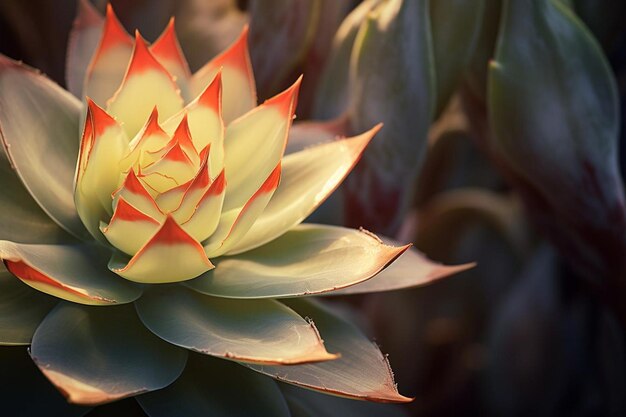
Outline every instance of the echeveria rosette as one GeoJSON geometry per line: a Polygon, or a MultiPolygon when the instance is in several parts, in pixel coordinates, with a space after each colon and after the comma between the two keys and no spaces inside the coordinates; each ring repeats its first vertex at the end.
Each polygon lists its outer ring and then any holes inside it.
{"type": "Polygon", "coordinates": [[[409,247],[387,245],[368,232],[336,227],[301,223],[335,189],[352,168],[379,127],[352,138],[343,138],[283,156],[301,81],[258,106],[247,48],[247,28],[233,45],[192,75],[177,42],[173,22],[151,46],[137,33],[134,39],[125,32],[109,6],[105,21],[84,2],[70,44],[71,74],[85,74],[82,89],[71,84],[85,95],[82,102],[28,67],[0,55],[0,124],[4,149],[0,163],[3,185],[9,192],[1,194],[0,254],[7,269],[0,272],[0,345],[31,345],[31,356],[41,371],[74,404],[96,405],[154,391],[136,398],[149,415],[176,415],[166,404],[183,403],[200,413],[218,402],[235,415],[288,415],[289,390],[281,390],[271,378],[334,395],[383,402],[406,402],[410,399],[399,394],[385,356],[354,327],[325,306],[303,297],[319,294],[348,294],[404,288],[419,285],[467,268],[436,265],[413,251],[377,276],[409,247]],[[243,386],[252,401],[238,401],[243,386]]]}

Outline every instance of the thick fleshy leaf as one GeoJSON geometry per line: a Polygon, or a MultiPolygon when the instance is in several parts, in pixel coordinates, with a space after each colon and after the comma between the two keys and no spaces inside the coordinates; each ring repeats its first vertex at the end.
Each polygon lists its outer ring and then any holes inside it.
{"type": "Polygon", "coordinates": [[[82,417],[88,412],[89,408],[69,404],[66,400],[42,374],[30,358],[26,347],[0,347],[0,369],[2,369],[2,378],[0,378],[0,392],[2,392],[2,414],[8,416],[82,417]]]}
{"type": "Polygon", "coordinates": [[[351,68],[350,123],[355,132],[363,131],[382,121],[385,127],[367,149],[354,174],[347,178],[344,188],[346,225],[367,227],[391,235],[396,233],[411,204],[414,186],[427,145],[427,134],[436,97],[433,84],[432,57],[432,47],[429,31],[428,0],[401,1],[395,0],[378,4],[361,25],[352,53],[351,68]]]}
{"type": "Polygon", "coordinates": [[[191,85],[192,96],[200,95],[214,78],[221,68],[224,94],[223,99],[223,120],[227,124],[254,108],[257,102],[255,83],[247,45],[248,28],[246,25],[239,37],[230,47],[210,61],[193,75],[191,85]]]}
{"type": "MultiPolygon", "coordinates": [[[[184,230],[199,241],[203,241],[213,234],[217,228],[219,224],[225,192],[225,175],[223,170],[218,177],[214,180],[201,197],[197,204],[190,218],[181,225],[184,230]]],[[[184,201],[179,210],[183,209],[187,202],[184,201]]]]}
{"type": "Polygon", "coordinates": [[[251,368],[284,382],[330,394],[369,401],[402,403],[411,401],[411,399],[403,396],[398,392],[388,360],[380,351],[376,345],[370,341],[353,325],[339,317],[328,308],[319,303],[301,299],[288,300],[288,305],[302,315],[314,320],[322,335],[328,348],[341,354],[341,358],[333,361],[289,367],[283,366],[267,366],[246,364],[251,368]]]}
{"type": "Polygon", "coordinates": [[[150,50],[155,57],[174,78],[181,91],[181,95],[188,101],[192,98],[190,96],[189,85],[191,74],[190,69],[182,51],[175,31],[174,19],[172,16],[166,28],[157,40],[150,46],[150,50]]]}
{"type": "Polygon", "coordinates": [[[159,229],[141,249],[129,260],[117,254],[112,257],[109,263],[109,269],[128,280],[144,283],[161,283],[176,282],[194,278],[214,267],[207,257],[201,244],[182,229],[169,214],[159,229]]]}
{"type": "Polygon", "coordinates": [[[88,99],[88,107],[77,167],[76,180],[74,198],[79,216],[91,234],[98,240],[103,240],[99,228],[100,222],[109,219],[112,213],[112,194],[118,185],[119,179],[121,173],[119,164],[111,162],[121,160],[128,150],[128,140],[122,129],[114,119],[92,101],[88,99]]]}
{"type": "Polygon", "coordinates": [[[271,379],[248,370],[232,362],[195,354],[191,354],[184,372],[173,384],[157,392],[141,395],[136,398],[143,409],[152,417],[251,417],[290,417],[289,410],[281,392],[276,383],[271,379]]]}
{"type": "Polygon", "coordinates": [[[119,199],[123,198],[134,207],[153,218],[159,220],[164,219],[165,215],[161,211],[150,193],[142,183],[133,170],[131,169],[127,175],[121,187],[113,194],[114,202],[114,206],[116,206],[119,199]]]}
{"type": "Polygon", "coordinates": [[[66,73],[66,81],[69,91],[76,97],[81,98],[83,91],[88,66],[96,49],[98,46],[104,25],[104,20],[89,0],[80,0],[77,2],[78,8],[78,14],[73,23],[72,29],[70,33],[67,50],[66,73]]]}
{"type": "Polygon", "coordinates": [[[435,111],[435,117],[441,113],[459,84],[471,57],[480,31],[485,4],[483,0],[476,1],[458,0],[437,0],[430,1],[429,8],[431,22],[433,50],[436,79],[437,101],[435,111]]]}
{"type": "Polygon", "coordinates": [[[21,244],[5,241],[0,241],[0,256],[4,261],[7,269],[31,287],[53,296],[81,304],[102,305],[118,304],[132,302],[141,295],[142,289],[138,286],[124,280],[107,270],[106,263],[110,252],[94,244],[56,245],[21,244]]]}
{"type": "Polygon", "coordinates": [[[288,297],[317,294],[332,291],[353,285],[371,278],[392,262],[406,250],[408,246],[395,247],[385,245],[377,238],[368,232],[333,226],[302,224],[269,243],[256,249],[239,255],[225,257],[215,260],[217,268],[185,284],[202,293],[223,297],[240,298],[265,298],[288,297]]]}
{"type": "Polygon", "coordinates": [[[223,169],[224,163],[224,125],[222,119],[222,72],[218,71],[214,78],[197,98],[186,106],[184,110],[173,116],[164,123],[164,129],[172,135],[183,118],[187,117],[190,132],[196,151],[200,152],[208,146],[210,146],[210,155],[209,165],[211,178],[214,178],[223,169]]]}
{"type": "Polygon", "coordinates": [[[31,349],[31,356],[41,371],[67,398],[70,403],[96,405],[163,388],[178,378],[185,366],[187,356],[186,352],[162,341],[145,329],[131,305],[105,308],[91,308],[69,303],[60,303],[44,320],[34,334],[31,349]]]}
{"type": "Polygon", "coordinates": [[[114,95],[107,103],[107,111],[117,119],[122,124],[129,138],[133,137],[142,127],[156,105],[158,109],[161,122],[180,111],[183,107],[183,102],[178,88],[172,77],[151,53],[144,39],[136,32],[134,48],[132,56],[121,85],[114,95]]]}
{"type": "Polygon", "coordinates": [[[154,162],[158,159],[158,153],[167,145],[170,140],[170,136],[163,130],[158,121],[159,117],[158,108],[155,106],[147,121],[142,128],[129,143],[129,151],[120,162],[120,169],[124,172],[132,168],[137,171],[142,167],[154,162]]]}
{"type": "Polygon", "coordinates": [[[331,395],[327,395],[286,384],[280,384],[280,388],[286,398],[292,417],[334,417],[338,416],[345,417],[408,417],[408,413],[399,405],[385,404],[381,404],[363,401],[356,401],[331,395]]]}
{"type": "Polygon", "coordinates": [[[123,197],[118,200],[115,211],[111,220],[108,224],[101,223],[100,228],[103,234],[110,243],[116,248],[131,256],[138,252],[153,235],[157,232],[160,227],[160,223],[156,220],[140,211],[129,203],[123,197]]]}
{"type": "Polygon", "coordinates": [[[80,102],[47,78],[26,66],[0,55],[0,135],[8,158],[26,187],[37,202],[48,215],[63,228],[76,236],[85,238],[89,236],[79,218],[74,205],[73,196],[74,173],[78,154],[78,142],[77,137],[80,108],[80,102]]]}
{"type": "Polygon", "coordinates": [[[380,128],[379,125],[364,134],[351,138],[340,140],[310,148],[287,156],[283,159],[281,183],[264,211],[241,241],[235,244],[228,254],[236,254],[250,250],[274,239],[301,222],[313,212],[337,187],[352,169],[359,159],[364,149],[380,128]]]}
{"type": "MultiPolygon", "coordinates": [[[[438,280],[464,271],[475,267],[476,263],[470,263],[458,265],[444,265],[430,260],[423,254],[413,248],[409,248],[406,252],[388,267],[371,279],[358,284],[325,294],[326,295],[346,295],[388,291],[412,288],[428,284],[438,280]]],[[[398,243],[385,238],[385,243],[398,245],[398,243]]]]}
{"type": "Polygon", "coordinates": [[[207,254],[211,258],[220,256],[228,251],[239,241],[244,237],[258,217],[264,210],[271,199],[279,184],[281,173],[281,165],[278,164],[259,188],[250,198],[241,209],[233,209],[222,214],[216,229],[214,233],[206,240],[204,247],[207,254]]]}
{"type": "Polygon", "coordinates": [[[295,123],[291,126],[285,154],[289,154],[301,151],[311,146],[315,146],[345,137],[349,129],[349,119],[345,115],[340,117],[326,121],[304,121],[295,123]]]}
{"type": "Polygon", "coordinates": [[[87,69],[83,93],[103,108],[116,91],[122,82],[129,61],[132,55],[133,47],[132,39],[116,17],[110,4],[108,4],[104,26],[98,47],[87,69]]]}
{"type": "Polygon", "coordinates": [[[3,159],[0,149],[0,186],[3,190],[0,194],[0,213],[5,213],[0,219],[0,238],[21,243],[52,243],[67,242],[73,239],[44,213],[24,187],[22,183],[7,161],[3,159]]]}
{"type": "MultiPolygon", "coordinates": [[[[489,119],[494,135],[491,145],[494,156],[515,180],[516,185],[527,188],[523,194],[529,210],[581,274],[598,284],[598,277],[613,279],[625,270],[626,234],[626,199],[618,162],[619,106],[616,82],[610,66],[596,41],[567,5],[553,0],[534,0],[522,5],[517,2],[505,2],[501,22],[496,56],[489,69],[489,119]]],[[[624,291],[604,290],[613,296],[624,291]]],[[[620,282],[615,288],[623,288],[620,282]]]]}
{"type": "Polygon", "coordinates": [[[256,84],[261,93],[275,93],[287,76],[294,72],[300,60],[306,53],[315,38],[320,9],[320,2],[312,1],[304,1],[282,0],[272,2],[253,0],[249,2],[251,59],[253,64],[256,84]]]}
{"type": "Polygon", "coordinates": [[[294,115],[297,102],[297,96],[302,77],[299,78],[291,87],[230,124],[227,128],[225,136],[225,168],[228,185],[224,209],[225,211],[243,206],[261,185],[280,161],[284,152],[290,126],[294,115]]]}
{"type": "Polygon", "coordinates": [[[227,359],[260,364],[297,364],[337,359],[336,355],[329,354],[325,349],[316,328],[292,310],[274,300],[233,300],[203,295],[179,286],[155,288],[145,294],[136,304],[140,318],[151,331],[168,342],[201,353],[227,359]]]}
{"type": "Polygon", "coordinates": [[[0,272],[0,345],[26,345],[30,344],[32,336],[39,324],[50,310],[54,307],[58,300],[47,296],[30,288],[19,280],[10,274],[5,272],[0,272]]]}

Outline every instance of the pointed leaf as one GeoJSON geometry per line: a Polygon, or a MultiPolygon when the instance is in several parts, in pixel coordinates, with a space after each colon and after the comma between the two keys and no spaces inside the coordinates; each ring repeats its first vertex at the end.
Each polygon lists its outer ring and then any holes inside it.
{"type": "Polygon", "coordinates": [[[104,107],[119,87],[124,77],[128,63],[131,57],[133,49],[132,39],[116,17],[111,5],[107,4],[106,17],[98,46],[87,69],[83,94],[91,99],[100,106],[104,107]]]}
{"type": "Polygon", "coordinates": [[[222,80],[224,92],[223,99],[223,120],[227,124],[254,108],[257,102],[255,82],[249,55],[247,40],[249,27],[245,26],[237,40],[223,52],[211,60],[193,75],[191,84],[192,96],[196,96],[202,93],[220,70],[222,71],[222,80]]]}
{"type": "Polygon", "coordinates": [[[283,159],[281,183],[264,211],[241,241],[234,245],[228,254],[236,254],[250,250],[274,239],[301,222],[313,212],[337,187],[356,164],[365,148],[375,134],[380,129],[380,125],[363,134],[352,138],[340,140],[310,148],[294,154],[288,155],[283,159]]]}
{"type": "Polygon", "coordinates": [[[78,237],[88,238],[88,234],[77,215],[73,199],[73,189],[74,175],[78,153],[78,142],[77,137],[80,108],[80,102],[49,79],[26,66],[0,55],[0,135],[8,158],[26,187],[37,202],[48,215],[63,228],[78,237]]]}
{"type": "Polygon", "coordinates": [[[89,244],[58,245],[19,244],[6,241],[0,241],[0,256],[4,261],[7,269],[28,285],[38,290],[56,297],[82,304],[103,305],[120,304],[134,301],[141,295],[142,289],[138,286],[124,280],[107,270],[106,263],[110,252],[98,246],[89,244]]]}
{"type": "Polygon", "coordinates": [[[371,278],[392,262],[406,250],[408,246],[395,247],[384,245],[378,238],[367,232],[332,226],[302,224],[269,243],[254,250],[238,255],[225,257],[215,260],[217,268],[185,284],[191,288],[202,293],[218,296],[234,298],[263,298],[288,297],[318,294],[353,285],[371,278]]]}
{"type": "Polygon", "coordinates": [[[181,91],[181,95],[188,101],[192,99],[189,86],[191,75],[189,67],[181,48],[175,30],[174,19],[172,16],[166,28],[157,40],[150,46],[150,50],[155,57],[175,79],[177,84],[181,91]]]}
{"type": "Polygon", "coordinates": [[[296,109],[298,91],[301,83],[300,77],[290,88],[267,101],[229,125],[226,130],[224,143],[225,149],[225,158],[224,163],[228,185],[224,210],[228,210],[243,206],[261,185],[280,161],[284,153],[289,130],[296,109]]]}
{"type": "Polygon", "coordinates": [[[128,280],[144,283],[161,283],[176,282],[194,278],[214,267],[207,257],[201,244],[181,228],[169,214],[159,229],[141,249],[129,260],[116,254],[109,263],[109,269],[128,280]]]}
{"type": "Polygon", "coordinates": [[[139,396],[137,400],[143,409],[152,417],[208,417],[290,417],[289,411],[281,392],[273,380],[250,371],[234,363],[191,353],[186,367],[181,377],[172,384],[160,391],[139,396]]]}
{"type": "Polygon", "coordinates": [[[51,309],[58,303],[57,299],[45,295],[30,288],[12,275],[5,272],[0,272],[0,345],[29,345],[33,334],[39,324],[51,309]]]}
{"type": "Polygon", "coordinates": [[[287,383],[329,394],[339,395],[350,398],[381,402],[408,402],[412,400],[399,394],[388,361],[375,344],[371,343],[356,327],[340,318],[322,304],[303,299],[289,300],[288,304],[301,315],[311,318],[319,328],[329,349],[339,352],[343,355],[337,360],[321,363],[300,365],[295,367],[276,366],[246,365],[253,369],[287,383]]]}
{"type": "Polygon", "coordinates": [[[146,326],[157,335],[170,343],[198,352],[218,357],[245,362],[265,364],[296,364],[336,359],[335,355],[329,354],[325,349],[315,327],[290,309],[274,300],[231,300],[203,295],[178,286],[171,286],[149,290],[136,304],[139,315],[146,326]]]}
{"type": "Polygon", "coordinates": [[[80,0],[77,2],[78,8],[78,13],[73,23],[72,29],[70,33],[67,50],[66,73],[66,81],[69,91],[76,97],[81,98],[82,96],[88,66],[99,43],[102,33],[104,25],[104,19],[91,3],[90,0],[80,0]]]}
{"type": "Polygon", "coordinates": [[[31,356],[41,371],[67,398],[70,403],[96,405],[163,388],[178,378],[184,368],[187,356],[186,352],[162,341],[145,329],[131,306],[124,306],[104,308],[90,308],[65,302],[58,305],[44,320],[35,333],[31,347],[31,356]]]}
{"type": "Polygon", "coordinates": [[[172,77],[167,71],[156,59],[149,50],[145,40],[136,32],[134,48],[131,59],[120,87],[107,103],[107,111],[117,119],[123,126],[129,138],[133,137],[142,127],[155,106],[159,109],[160,121],[163,121],[180,111],[183,107],[183,102],[178,89],[172,77]]]}
{"type": "Polygon", "coordinates": [[[106,238],[114,247],[131,256],[138,252],[157,231],[160,227],[160,223],[156,220],[140,211],[121,197],[118,202],[113,216],[108,224],[101,223],[100,228],[106,238]]]}
{"type": "Polygon", "coordinates": [[[2,392],[2,412],[8,416],[36,416],[59,417],[80,417],[86,414],[91,408],[69,404],[66,400],[43,375],[33,362],[25,347],[1,347],[0,352],[0,369],[2,369],[2,378],[0,378],[0,392],[2,392]]]}

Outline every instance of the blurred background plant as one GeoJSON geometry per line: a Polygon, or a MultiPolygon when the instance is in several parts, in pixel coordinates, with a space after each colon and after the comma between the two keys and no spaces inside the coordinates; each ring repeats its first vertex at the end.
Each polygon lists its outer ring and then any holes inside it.
{"type": "MultiPolygon", "coordinates": [[[[288,150],[292,151],[342,135],[350,135],[382,121],[385,126],[339,192],[313,215],[313,221],[364,227],[403,241],[411,241],[431,258],[448,263],[478,262],[478,268],[417,290],[335,300],[350,306],[368,331],[390,355],[399,385],[417,398],[405,411],[416,416],[583,416],[626,415],[626,212],[622,177],[626,164],[623,102],[626,95],[626,3],[621,0],[323,0],[111,0],[126,28],[140,27],[147,38],[154,40],[171,15],[177,16],[177,31],[193,71],[232,41],[249,21],[252,60],[261,101],[289,85],[304,72],[301,98],[288,150]]],[[[64,86],[65,52],[77,6],[75,0],[0,1],[0,51],[42,69],[64,86]]],[[[82,16],[73,27],[96,25],[82,1],[82,16]]],[[[97,0],[94,7],[103,11],[106,1],[97,0]]]]}

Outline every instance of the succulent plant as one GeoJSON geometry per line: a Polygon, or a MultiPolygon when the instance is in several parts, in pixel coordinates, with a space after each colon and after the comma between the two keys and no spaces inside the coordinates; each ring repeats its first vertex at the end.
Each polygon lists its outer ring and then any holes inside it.
{"type": "MultiPolygon", "coordinates": [[[[235,43],[192,75],[176,39],[173,22],[151,46],[138,34],[131,38],[108,7],[106,21],[84,3],[70,45],[68,74],[76,98],[42,75],[16,61],[0,55],[0,122],[3,150],[0,162],[4,191],[0,198],[0,255],[7,270],[0,271],[0,345],[30,345],[30,355],[40,370],[72,403],[93,406],[133,396],[149,416],[188,415],[220,411],[227,415],[289,415],[289,407],[308,408],[297,390],[281,388],[273,380],[348,398],[397,403],[411,401],[397,391],[387,358],[354,325],[309,296],[363,293],[417,286],[469,267],[448,267],[431,262],[406,245],[390,246],[365,230],[301,223],[347,176],[380,126],[354,137],[334,140],[282,157],[295,111],[300,81],[257,107],[254,81],[248,53],[246,28],[235,43]],[[398,263],[378,274],[403,254],[398,263]]],[[[53,401],[44,405],[47,412],[67,404],[53,401]]]]}

